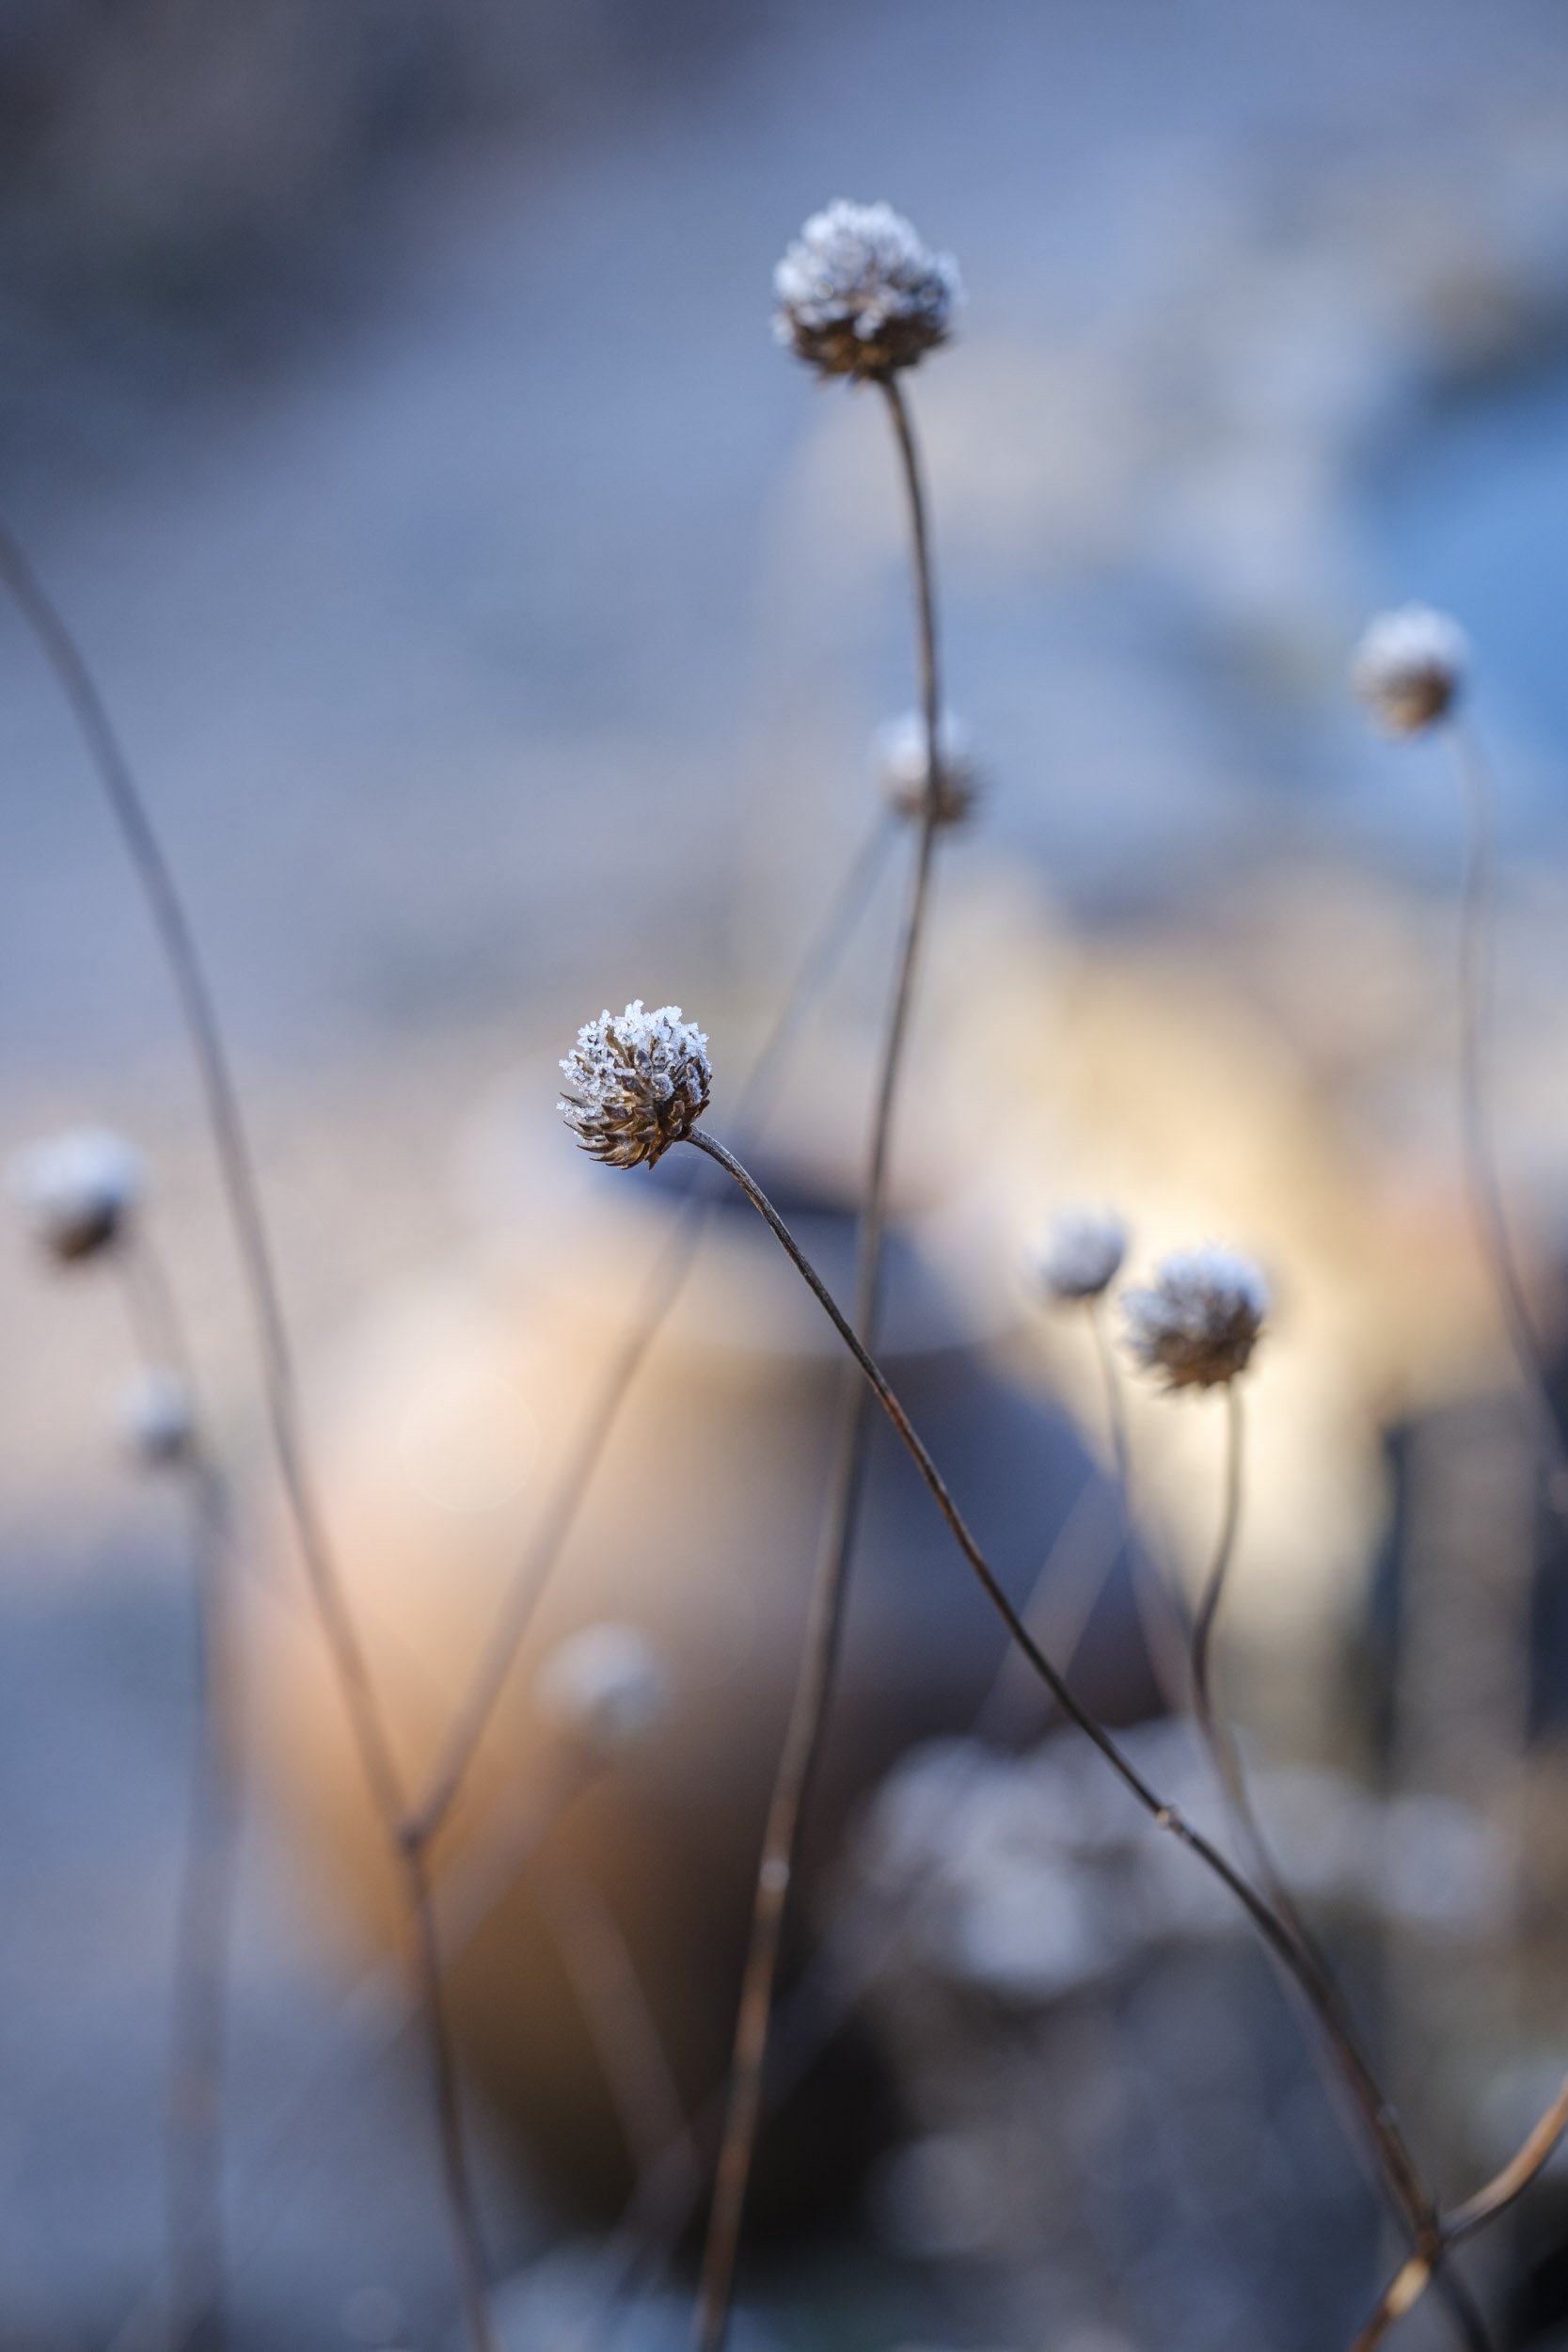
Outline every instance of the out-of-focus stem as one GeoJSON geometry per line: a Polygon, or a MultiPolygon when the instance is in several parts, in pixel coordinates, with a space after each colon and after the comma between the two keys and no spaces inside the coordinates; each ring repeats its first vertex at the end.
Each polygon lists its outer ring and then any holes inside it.
{"type": "MultiPolygon", "coordinates": [[[[730,2088],[701,2275],[694,2340],[698,2352],[722,2352],[728,2330],[744,2215],[763,2109],[763,2080],[784,1930],[802,1824],[832,1692],[850,1569],[859,1531],[871,1421],[869,1397],[860,1380],[847,1381],[825,1535],[813,1582],[802,1651],[766,1823],[731,2059],[730,2088]]],[[[912,426],[895,373],[879,379],[897,446],[909,516],[926,766],[926,792],[876,1086],[868,1169],[859,1230],[854,1310],[855,1327],[874,1347],[879,1331],[888,1184],[895,1114],[903,1073],[917,970],[926,930],[942,800],[939,676],[934,592],[925,487],[912,426]]]]}
{"type": "MultiPolygon", "coordinates": [[[[687,1279],[718,1196],[698,1191],[688,1200],[651,1272],[629,1328],[594,1392],[535,1534],[515,1574],[412,1818],[420,1837],[435,1838],[460,1794],[539,1605],[593,1483],[627,1398],[687,1279]]],[[[744,1132],[751,1130],[789,1045],[833,971],[884,866],[896,820],[889,815],[875,822],[857,849],[807,949],[739,1097],[737,1116],[744,1132]]]]}
{"type": "MultiPolygon", "coordinates": [[[[1431,2204],[1390,2108],[1315,1964],[1270,1902],[1179,1810],[1158,1796],[1108,1730],[1083,1706],[1014,1608],[959,1511],[939,1470],[876,1360],[850,1327],[782,1217],[742,1165],[711,1135],[697,1127],[684,1140],[723,1165],[768,1226],[832,1323],[917,1468],[965,1558],[1008,1630],[1063,1711],[1089,1740],[1150,1819],[1196,1855],[1248,1915],[1268,1947],[1302,1993],[1335,2051],[1386,2180],[1407,2220],[1431,2204]]],[[[1468,2342],[1484,2346],[1485,2333],[1471,2307],[1460,2312],[1468,2342]]],[[[1441,2255],[1435,2214],[1420,2230],[1423,2249],[1441,2255]]]]}
{"type": "MultiPolygon", "coordinates": [[[[304,1439],[291,1346],[252,1152],[215,1000],[171,866],[91,670],[16,538],[0,525],[0,576],[48,663],[76,721],[165,955],[190,1043],[258,1343],[269,1429],[288,1507],[326,1649],[374,1810],[411,1906],[409,1924],[417,1975],[435,2001],[426,2023],[434,2053],[445,2047],[437,1994],[427,1962],[434,1944],[416,1897],[418,1837],[404,1837],[403,1788],[376,1692],[329,1539],[304,1439]]],[[[475,2352],[493,2352],[488,2321],[480,2317],[484,2291],[473,2269],[477,2244],[466,2163],[454,2135],[455,2101],[449,2101],[437,2116],[450,2217],[475,2352]]],[[[439,2097],[441,2065],[434,2068],[439,2097]]]]}
{"type": "Polygon", "coordinates": [[[1530,1312],[1504,1203],[1497,1159],[1494,1105],[1492,1025],[1496,950],[1496,862],[1492,785],[1479,741],[1466,722],[1454,719],[1449,728],[1466,819],[1467,840],[1462,900],[1459,963],[1461,1123],[1465,1167],[1471,1216],[1535,1426],[1547,1500],[1557,1516],[1568,1518],[1568,1445],[1549,1389],[1543,1348],[1530,1312]]]}

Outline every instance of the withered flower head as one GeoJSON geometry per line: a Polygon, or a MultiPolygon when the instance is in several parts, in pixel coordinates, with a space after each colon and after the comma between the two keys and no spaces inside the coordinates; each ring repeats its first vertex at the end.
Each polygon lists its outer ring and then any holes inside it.
{"type": "MultiPolygon", "coordinates": [[[[926,815],[927,777],[926,723],[921,712],[911,711],[879,726],[872,739],[872,757],[886,799],[903,815],[917,820],[926,815]]],[[[938,734],[936,822],[944,826],[958,824],[971,814],[978,793],[979,772],[967,726],[950,711],[940,720],[938,734]]]]}
{"type": "Polygon", "coordinates": [[[639,999],[615,1017],[607,1010],[579,1030],[577,1045],[559,1064],[566,1077],[558,1107],[584,1151],[613,1168],[652,1165],[696,1124],[708,1102],[711,1075],[705,1033],[682,1020],[680,1007],[667,1006],[646,1014],[639,999]]]}
{"type": "Polygon", "coordinates": [[[626,1623],[608,1621],[590,1626],[566,1638],[544,1661],[535,1690],[546,1715],[603,1762],[641,1744],[666,1722],[673,1707],[670,1677],[660,1652],[643,1631],[626,1623]]]}
{"type": "Polygon", "coordinates": [[[135,1377],[121,1395],[119,1417],[124,1443],[134,1458],[149,1468],[160,1468],[186,1460],[195,1439],[195,1414],[187,1384],[176,1372],[151,1366],[135,1377]]]}
{"type": "Polygon", "coordinates": [[[1085,1302],[1101,1296],[1114,1281],[1123,1263],[1130,1237],[1124,1220],[1113,1211],[1069,1208],[1055,1216],[1036,1262],[1039,1280],[1052,1301],[1065,1305],[1085,1302]]]}
{"type": "Polygon", "coordinates": [[[963,294],[953,258],[928,252],[909,222],[884,202],[863,205],[839,199],[808,219],[774,271],[775,334],[824,375],[879,376],[911,366],[947,339],[963,294]]]}
{"type": "Polygon", "coordinates": [[[1420,604],[1413,604],[1377,615],[1367,628],[1353,659],[1351,676],[1354,690],[1384,730],[1401,736],[1418,732],[1449,713],[1463,691],[1469,664],[1469,644],[1464,629],[1451,617],[1420,604]]]}
{"type": "Polygon", "coordinates": [[[1158,1267],[1152,1286],[1126,1294],[1127,1341],[1133,1357],[1145,1368],[1164,1375],[1166,1388],[1211,1387],[1233,1380],[1246,1368],[1269,1309],[1269,1293],[1260,1272],[1243,1256],[1224,1248],[1208,1246],[1172,1254],[1158,1267]]]}
{"type": "Polygon", "coordinates": [[[143,1164],[138,1153],[118,1135],[106,1130],[81,1127],[34,1144],[19,1156],[11,1169],[12,1190],[40,1246],[62,1264],[88,1258],[116,1242],[145,1186],[143,1164]]]}

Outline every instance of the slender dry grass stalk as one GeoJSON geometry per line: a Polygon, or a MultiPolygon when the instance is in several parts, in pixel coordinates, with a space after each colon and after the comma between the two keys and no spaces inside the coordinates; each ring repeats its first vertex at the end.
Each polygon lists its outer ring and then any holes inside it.
{"type": "Polygon", "coordinates": [[[445,2027],[420,1837],[406,1830],[403,1788],[378,1698],[333,1552],[304,1440],[292,1352],[250,1143],[213,992],[173,871],[89,665],[14,534],[0,524],[0,576],[45,659],[77,723],[164,952],[190,1042],[258,1343],[269,1429],[294,1534],[361,1769],[397,1874],[410,1941],[409,1962],[425,2012],[445,2188],[464,2307],[476,2352],[499,2352],[490,2319],[478,2222],[457,2113],[455,2083],[445,2027]]]}
{"type": "MultiPolygon", "coordinates": [[[[1194,1717],[1258,1880],[1292,1935],[1319,1987],[1319,2017],[1332,2016],[1337,2030],[1325,2040],[1325,2051],[1354,2099],[1358,2084],[1346,2074],[1345,2051],[1358,2046],[1357,2030],[1323,1949],[1294,1899],[1259,1820],[1232,1728],[1215,1703],[1212,1668],[1212,1642],[1237,1547],[1244,1492],[1245,1422],[1241,1380],[1226,1382],[1225,1497],[1220,1529],[1194,1622],[1190,1658],[1194,1717]]],[[[1442,2221],[1435,2197],[1407,2155],[1391,2168],[1383,2150],[1383,2167],[1388,2185],[1418,2242],[1418,2260],[1434,2273],[1441,2259],[1442,2221]]],[[[1465,2336],[1484,2343],[1484,2328],[1463,2282],[1445,2275],[1441,2289],[1465,2336]]],[[[1370,2081],[1370,2065],[1363,2058],[1358,2070],[1370,2081]]]]}
{"type": "Polygon", "coordinates": [[[1187,1641],[1182,1604],[1168,1576],[1151,1555],[1149,1531],[1143,1544],[1133,1542],[1138,1520],[1124,1386],[1107,1320],[1103,1295],[1085,1300],[1085,1309],[1101,1373],[1108,1434],[1120,1501],[1123,1549],[1127,1551],[1133,1597],[1154,1677],[1166,1706],[1177,1708],[1186,1688],[1187,1641]]]}
{"type": "MultiPolygon", "coordinates": [[[[1266,1946],[1306,1999],[1336,2056],[1401,2217],[1416,2229],[1415,2215],[1428,2211],[1426,2192],[1395,2118],[1312,1958],[1271,1903],[1227,1858],[1151,1788],[1106,1728],[1081,1704],[1011,1603],[968,1526],[940,1471],[879,1365],[853,1330],[770,1201],[741,1164],[709,1134],[698,1127],[684,1139],[723,1166],[768,1226],[826,1312],[919,1470],[959,1549],[1010,1633],[1064,1713],[1087,1737],[1151,1820],[1194,1854],[1244,1910],[1266,1946]]],[[[1434,2213],[1418,2227],[1417,2251],[1437,2262],[1442,2250],[1440,2225],[1434,2213]]],[[[1462,2296],[1459,2316],[1468,2343],[1481,2348],[1488,2342],[1479,2316],[1462,2296]]]]}
{"type": "MultiPolygon", "coordinates": [[[[628,1396],[686,1282],[718,1197],[717,1191],[699,1191],[687,1200],[645,1283],[627,1334],[610,1361],[579,1424],[536,1533],[515,1571],[411,1820],[420,1839],[433,1839],[451,1812],[516,1662],[517,1656],[595,1477],[628,1396]]],[[[737,1118],[743,1132],[753,1133],[785,1056],[839,962],[881,874],[898,822],[885,813],[875,821],[858,846],[801,959],[788,991],[738,1095],[737,1118]]]]}
{"type": "MultiPolygon", "coordinates": [[[[732,2053],[729,2098],[701,2274],[694,2340],[698,2352],[722,2352],[732,2308],[744,2213],[763,2112],[763,2079],[784,1930],[800,1835],[834,1682],[850,1568],[859,1531],[871,1424],[870,1399],[861,1381],[851,1379],[845,1395],[825,1534],[813,1581],[803,1646],[764,1834],[732,2053]]],[[[853,1324],[876,1346],[882,1305],[883,1246],[894,1121],[906,1057],[915,981],[927,919],[936,844],[942,819],[941,790],[941,699],[933,573],[922,469],[907,405],[895,373],[889,369],[875,379],[887,405],[899,460],[910,524],[927,784],[876,1086],[867,1177],[858,1237],[853,1324]]]]}
{"type": "Polygon", "coordinates": [[[1498,1166],[1494,1101],[1493,1009],[1496,954],[1496,859],[1493,786],[1480,742],[1469,722],[1456,715],[1446,721],[1466,820],[1466,852],[1462,896],[1459,958],[1461,1130],[1467,1195],[1478,1243],[1491,1278],[1510,1345],[1534,1423],[1546,1500],[1559,1518],[1568,1518],[1568,1446],[1547,1381],[1543,1345],[1535,1327],[1510,1228],[1498,1166]]]}
{"type": "Polygon", "coordinates": [[[627,2153],[638,2178],[660,2163],[679,2176],[680,2192],[689,2205],[698,2193],[699,2172],[696,2152],[663,2042],[630,1951],[607,1901],[587,1873],[567,1861],[552,1857],[542,1861],[536,1874],[536,1890],[566,1968],[617,2111],[627,2153]]]}
{"type": "Polygon", "coordinates": [[[194,1365],[173,1286],[142,1221],[114,1248],[134,1332],[148,1375],[174,1375],[189,1402],[188,1431],[171,1460],[188,1493],[192,1532],[192,1590],[195,1638],[194,1725],[186,1829],[178,1898],[165,2119],[165,2177],[168,2265],[167,2344],[217,2352],[224,2340],[227,2282],[224,2091],[230,1940],[241,1820],[239,1696],[234,1657],[230,1567],[231,1512],[228,1486],[198,1410],[194,1365]]]}

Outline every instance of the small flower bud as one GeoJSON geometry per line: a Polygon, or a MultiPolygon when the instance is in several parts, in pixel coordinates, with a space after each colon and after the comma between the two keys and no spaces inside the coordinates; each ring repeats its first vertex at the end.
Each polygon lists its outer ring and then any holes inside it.
{"type": "Polygon", "coordinates": [[[144,1188],[142,1158],[122,1138],[106,1130],[82,1128],[39,1142],[21,1154],[11,1169],[13,1192],[37,1240],[56,1260],[66,1264],[89,1257],[115,1243],[144,1188]]]}
{"type": "Polygon", "coordinates": [[[1053,1302],[1066,1306],[1097,1298],[1107,1290],[1121,1269],[1130,1239],[1124,1220],[1113,1212],[1089,1209],[1068,1209],[1057,1215],[1037,1257],[1036,1269],[1040,1283],[1053,1302]]]}
{"type": "MultiPolygon", "coordinates": [[[[926,725],[922,713],[911,711],[879,727],[872,740],[872,758],[886,798],[901,814],[917,820],[926,815],[927,781],[926,725]]],[[[967,728],[953,713],[943,713],[938,729],[937,794],[936,822],[945,826],[959,823],[971,814],[978,793],[978,771],[967,728]]]]}
{"type": "Polygon", "coordinates": [[[544,1663],[535,1689],[545,1711],[601,1761],[610,1761],[640,1744],[667,1721],[672,1704],[670,1678],[662,1658],[650,1639],[633,1625],[610,1621],[591,1626],[564,1640],[544,1663]]]}
{"type": "Polygon", "coordinates": [[[195,1437],[195,1413],[187,1385],[180,1375],[164,1368],[148,1368],[128,1384],[119,1403],[119,1421],[124,1443],[134,1458],[148,1468],[161,1468],[188,1459],[195,1437]]]}
{"type": "Polygon", "coordinates": [[[667,1006],[648,1015],[638,999],[619,1017],[606,1011],[579,1030],[577,1045],[560,1065],[567,1080],[557,1108],[585,1151],[612,1167],[652,1166],[670,1145],[685,1137],[707,1105],[712,1076],[705,1034],[682,1019],[680,1007],[667,1006]]]}
{"type": "Polygon", "coordinates": [[[775,334],[824,375],[879,376],[911,365],[946,340],[963,295],[953,258],[928,252],[908,221],[881,202],[866,206],[840,199],[808,219],[774,271],[775,334]]]}
{"type": "Polygon", "coordinates": [[[1266,1285],[1259,1270],[1238,1252],[1210,1246],[1172,1254],[1159,1266],[1152,1286],[1128,1293],[1124,1301],[1129,1348],[1142,1367],[1164,1375],[1167,1388],[1210,1387],[1231,1381],[1246,1368],[1271,1303],[1266,1285]]]}
{"type": "Polygon", "coordinates": [[[1469,644],[1463,628],[1449,616],[1419,604],[1413,604],[1379,615],[1369,625],[1353,658],[1351,676],[1354,690],[1385,731],[1399,737],[1418,732],[1449,713],[1464,688],[1469,662],[1469,644]]]}

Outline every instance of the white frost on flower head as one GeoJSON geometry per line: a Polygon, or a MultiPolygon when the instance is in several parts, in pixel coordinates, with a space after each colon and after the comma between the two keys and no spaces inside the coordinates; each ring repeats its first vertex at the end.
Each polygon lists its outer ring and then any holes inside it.
{"type": "Polygon", "coordinates": [[[671,1681],[663,1659],[652,1641],[635,1626],[610,1620],[586,1628],[564,1640],[544,1663],[535,1689],[546,1713],[604,1762],[641,1744],[668,1719],[672,1703],[671,1681]]]}
{"type": "Polygon", "coordinates": [[[1243,1255],[1219,1246],[1206,1246],[1172,1254],[1158,1267],[1152,1286],[1126,1294],[1127,1343],[1142,1367],[1164,1374],[1167,1388],[1210,1387],[1230,1381],[1246,1368],[1271,1304],[1266,1282],[1258,1268],[1243,1255]]]}
{"type": "Polygon", "coordinates": [[[121,1395],[118,1418],[123,1440],[133,1458],[152,1469],[182,1461],[188,1455],[195,1437],[195,1413],[187,1383],[177,1374],[162,1367],[150,1367],[134,1377],[121,1395]]]}
{"type": "Polygon", "coordinates": [[[689,1134],[707,1104],[711,1081],[706,1035],[682,1019],[680,1007],[667,1006],[648,1014],[637,999],[618,1017],[606,1011],[579,1030],[577,1046],[559,1063],[567,1080],[557,1107],[583,1149],[607,1165],[621,1168],[655,1163],[668,1147],[689,1134]]]}
{"type": "MultiPolygon", "coordinates": [[[[900,814],[918,820],[926,815],[927,778],[927,736],[924,714],[911,710],[882,723],[874,733],[871,748],[872,762],[886,798],[900,814]]],[[[939,721],[937,751],[938,782],[936,821],[943,825],[957,824],[971,813],[977,796],[979,776],[969,729],[956,714],[945,710],[939,721]]]]}
{"type": "Polygon", "coordinates": [[[1130,1236],[1124,1220],[1113,1211],[1071,1207],[1055,1216],[1036,1259],[1036,1269],[1041,1284],[1052,1300],[1063,1305],[1087,1301],[1101,1296],[1115,1279],[1124,1262],[1130,1236]]]}
{"type": "Polygon", "coordinates": [[[114,1242],[144,1189],[144,1168],[139,1154],[119,1136],[107,1130],[83,1127],[31,1145],[12,1165],[12,1190],[38,1242],[59,1262],[69,1263],[88,1257],[114,1242]]]}
{"type": "Polygon", "coordinates": [[[929,253],[910,223],[883,201],[865,206],[839,199],[808,219],[774,271],[775,335],[825,374],[857,376],[882,374],[911,365],[947,339],[963,294],[953,257],[929,253]]]}
{"type": "Polygon", "coordinates": [[[1459,698],[1469,668],[1470,649],[1465,632],[1453,618],[1423,605],[1413,604],[1377,615],[1365,630],[1352,660],[1352,687],[1380,724],[1389,733],[1402,736],[1418,732],[1443,717],[1459,698]]]}

